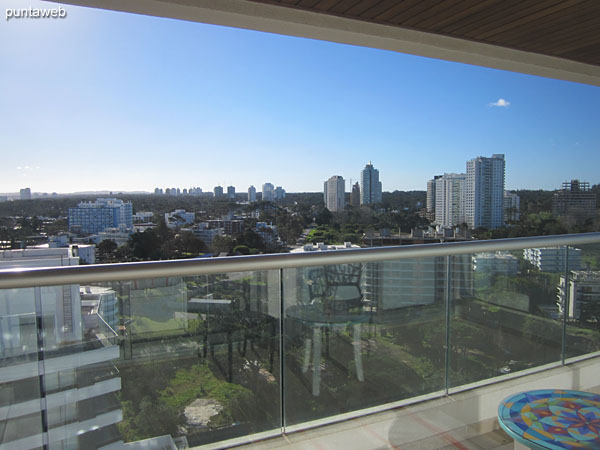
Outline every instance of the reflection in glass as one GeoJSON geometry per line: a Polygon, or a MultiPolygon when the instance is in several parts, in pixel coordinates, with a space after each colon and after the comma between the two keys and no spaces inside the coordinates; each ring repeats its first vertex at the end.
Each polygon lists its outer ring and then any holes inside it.
{"type": "Polygon", "coordinates": [[[451,306],[449,353],[449,386],[453,387],[557,361],[561,359],[562,322],[558,319],[556,309],[556,287],[559,275],[540,272],[527,258],[527,252],[509,251],[451,257],[453,259],[468,256],[472,261],[474,286],[472,295],[460,298],[453,294],[451,306]]]}
{"type": "Polygon", "coordinates": [[[444,258],[421,258],[417,259],[360,264],[331,265],[284,270],[285,368],[286,381],[285,398],[285,414],[286,426],[398,400],[443,389],[444,358],[443,341],[445,337],[444,300],[444,258]]]}
{"type": "MultiPolygon", "coordinates": [[[[594,244],[581,246],[579,253],[580,265],[575,267],[569,264],[568,270],[561,275],[558,285],[557,302],[560,314],[565,317],[567,323],[566,332],[566,357],[569,358],[600,351],[600,245],[594,244]]],[[[569,256],[573,249],[569,248],[569,256]]]]}

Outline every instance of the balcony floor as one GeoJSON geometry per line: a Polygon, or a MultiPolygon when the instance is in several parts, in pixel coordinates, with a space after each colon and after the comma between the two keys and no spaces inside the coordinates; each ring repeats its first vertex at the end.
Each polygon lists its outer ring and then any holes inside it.
{"type": "Polygon", "coordinates": [[[379,450],[386,449],[419,450],[450,449],[455,450],[496,449],[507,450],[515,448],[512,439],[500,429],[496,417],[498,405],[501,400],[514,393],[534,389],[574,389],[600,393],[597,375],[600,370],[600,356],[565,366],[551,367],[546,370],[498,380],[487,380],[492,383],[480,386],[472,385],[468,390],[406,406],[355,418],[351,418],[334,423],[311,428],[264,440],[229,442],[209,446],[205,448],[224,448],[236,445],[241,449],[275,449],[284,448],[298,450],[379,450]]]}
{"type": "Polygon", "coordinates": [[[414,450],[482,450],[512,450],[514,446],[512,439],[501,430],[494,419],[468,426],[460,425],[455,418],[440,410],[438,401],[426,402],[430,407],[410,407],[376,414],[343,422],[244,445],[237,448],[262,450],[273,449],[316,450],[374,450],[391,449],[414,450]],[[448,432],[443,430],[451,428],[448,432]]]}

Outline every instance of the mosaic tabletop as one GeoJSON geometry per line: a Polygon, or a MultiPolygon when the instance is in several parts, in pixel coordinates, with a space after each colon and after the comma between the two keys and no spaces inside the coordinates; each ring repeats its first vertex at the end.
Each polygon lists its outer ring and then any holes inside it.
{"type": "Polygon", "coordinates": [[[600,395],[586,392],[567,390],[534,390],[513,395],[503,400],[500,404],[498,412],[499,423],[506,432],[516,440],[534,449],[600,449],[600,395]]]}

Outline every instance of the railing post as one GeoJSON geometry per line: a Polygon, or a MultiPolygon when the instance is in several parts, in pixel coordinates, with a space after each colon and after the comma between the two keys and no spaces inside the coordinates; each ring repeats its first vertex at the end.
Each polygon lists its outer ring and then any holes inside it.
{"type": "Polygon", "coordinates": [[[41,421],[42,431],[42,440],[44,450],[49,449],[48,434],[48,417],[46,391],[45,380],[45,350],[43,322],[42,300],[41,297],[41,287],[38,286],[34,288],[35,315],[36,319],[36,328],[38,356],[38,375],[40,394],[41,421]]]}
{"type": "Polygon", "coordinates": [[[569,247],[568,245],[564,247],[565,249],[564,271],[565,283],[564,290],[563,313],[562,334],[561,357],[561,361],[562,365],[565,365],[567,347],[566,349],[567,329],[567,320],[569,312],[570,304],[570,284],[569,261],[569,247]]]}
{"type": "Polygon", "coordinates": [[[451,291],[451,284],[450,280],[451,274],[451,256],[446,256],[445,295],[445,331],[446,329],[445,338],[445,359],[444,382],[444,386],[445,394],[448,395],[449,389],[450,356],[450,313],[451,291]]]}
{"type": "Polygon", "coordinates": [[[281,431],[284,435],[286,423],[285,418],[285,400],[284,377],[285,379],[284,370],[284,338],[285,340],[284,326],[284,268],[279,268],[279,301],[280,305],[279,330],[279,369],[280,391],[280,419],[281,431]]]}

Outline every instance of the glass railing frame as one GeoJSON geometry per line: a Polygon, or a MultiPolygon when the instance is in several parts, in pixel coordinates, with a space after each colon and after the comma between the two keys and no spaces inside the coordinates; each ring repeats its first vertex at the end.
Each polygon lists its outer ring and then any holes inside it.
{"type": "MultiPolygon", "coordinates": [[[[446,325],[444,390],[385,404],[349,412],[301,424],[286,426],[285,415],[285,380],[283,363],[279,363],[281,433],[296,431],[378,412],[441,396],[448,395],[533,373],[557,366],[570,364],[596,356],[596,353],[567,358],[566,340],[567,336],[567,315],[563,314],[562,323],[561,361],[460,386],[452,386],[449,378],[451,326],[450,309],[452,303],[450,262],[453,256],[489,252],[525,249],[529,248],[566,246],[564,269],[565,280],[569,277],[568,256],[569,246],[592,244],[600,244],[600,232],[569,235],[546,236],[478,241],[470,241],[404,246],[382,247],[285,254],[277,254],[225,257],[218,258],[107,264],[53,268],[19,268],[0,271],[0,289],[36,288],[37,292],[40,286],[48,286],[96,283],[179,276],[191,276],[238,272],[273,270],[279,273],[280,305],[279,359],[283,362],[285,347],[283,343],[285,336],[284,269],[341,264],[376,262],[414,258],[445,257],[446,267],[444,308],[446,325]]],[[[569,292],[566,288],[565,309],[568,310],[569,292]]],[[[270,436],[278,434],[276,430],[263,432],[270,436]]]]}

